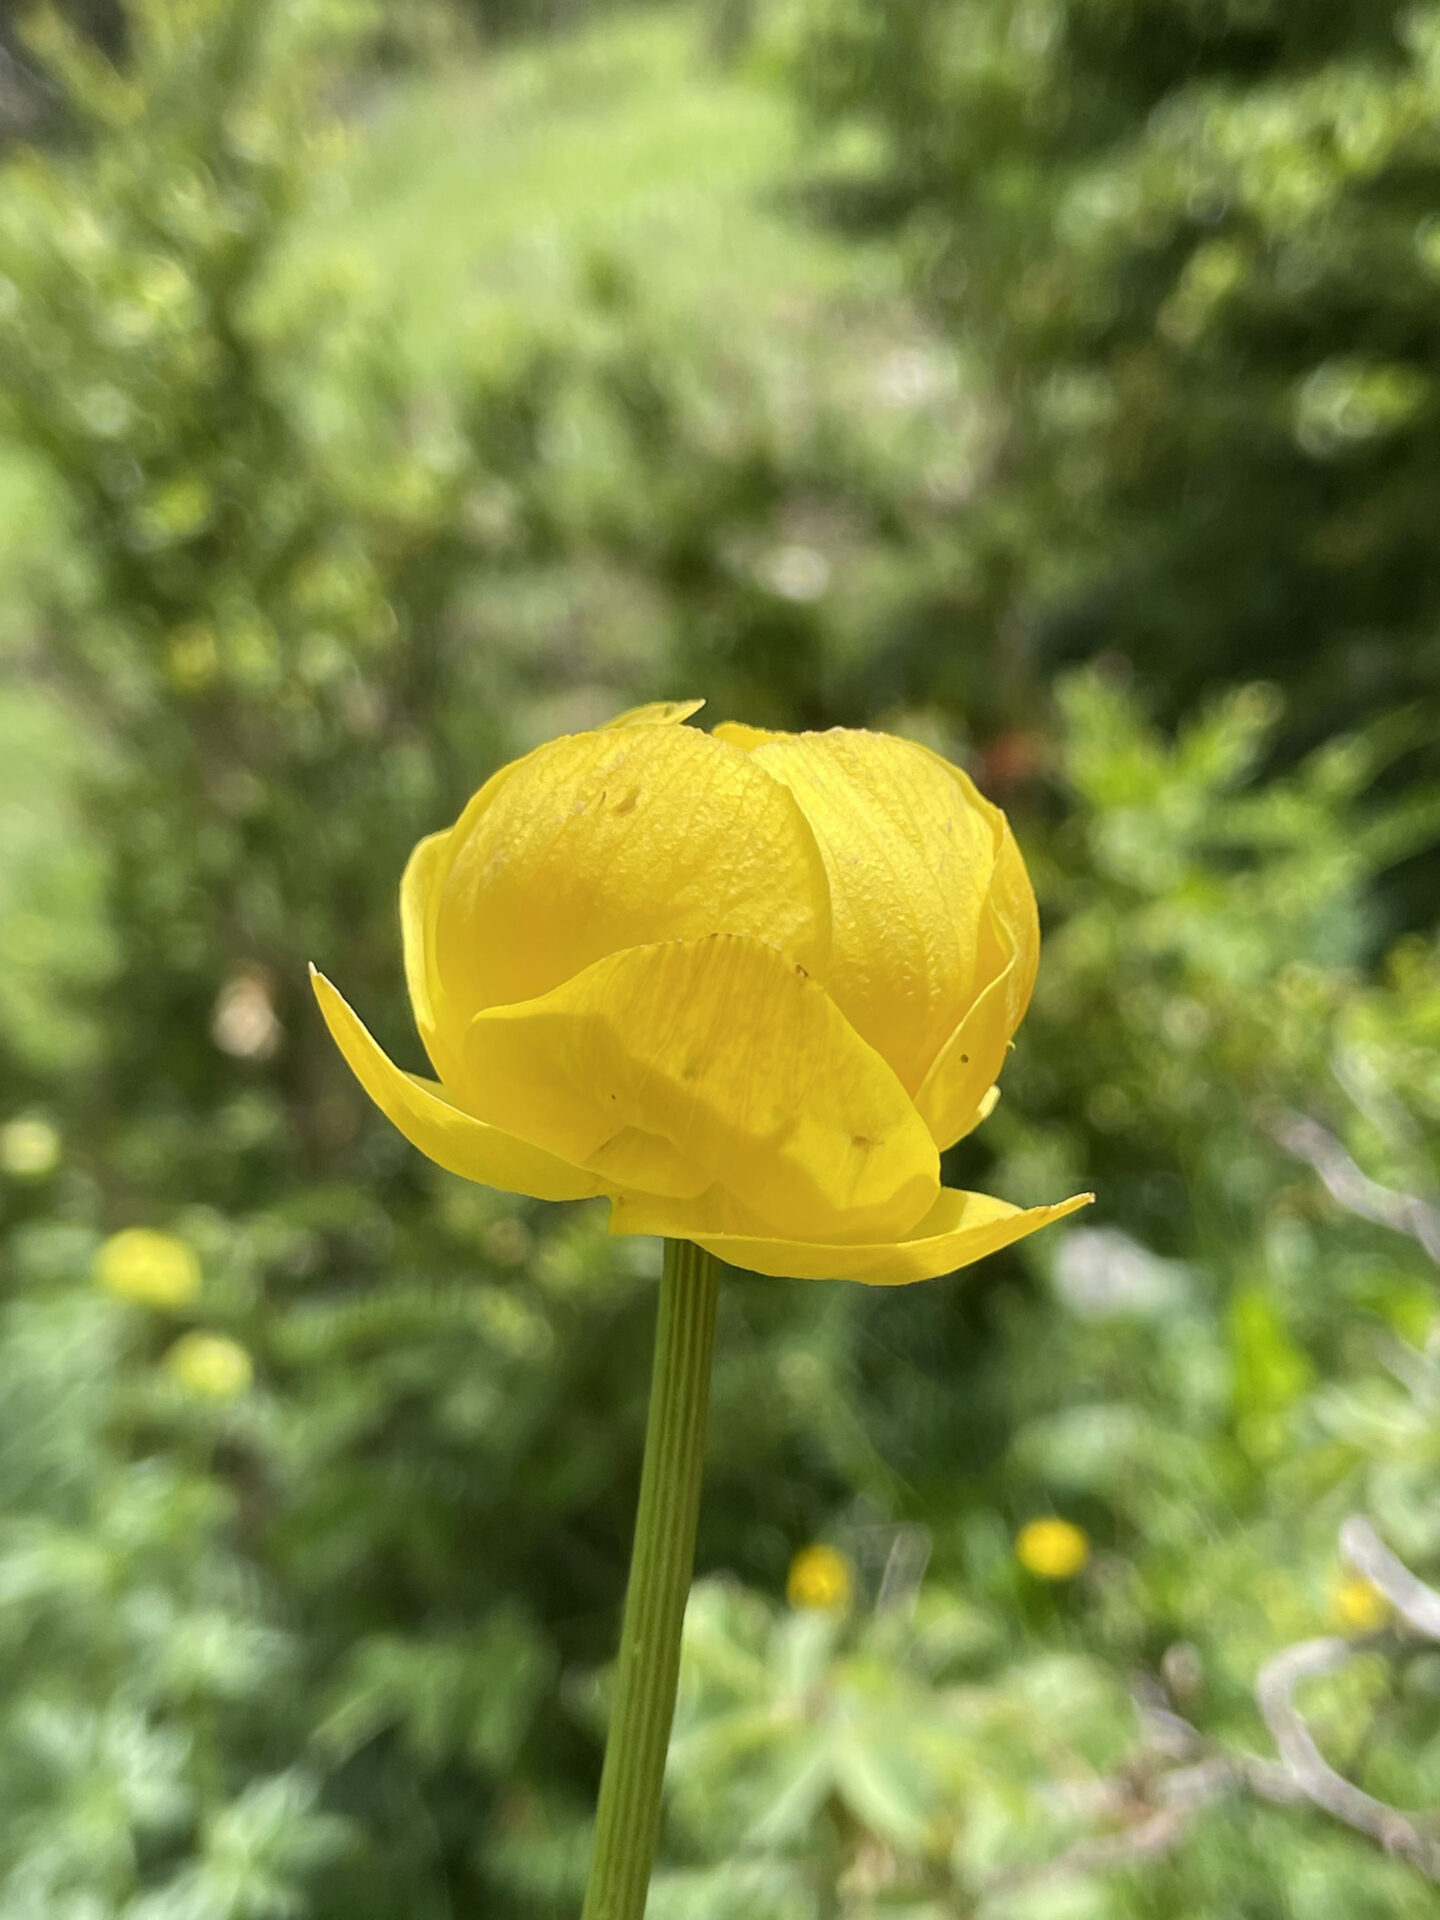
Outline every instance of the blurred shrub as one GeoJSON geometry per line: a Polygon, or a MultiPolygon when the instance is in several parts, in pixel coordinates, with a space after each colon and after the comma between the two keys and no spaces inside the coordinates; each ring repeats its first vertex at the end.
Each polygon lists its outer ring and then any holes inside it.
{"type": "Polygon", "coordinates": [[[1440,12],[1432,5],[1074,0],[837,0],[790,10],[783,39],[798,90],[821,116],[864,122],[878,137],[873,158],[831,184],[832,208],[902,230],[922,292],[975,357],[974,381],[992,410],[990,471],[963,523],[993,584],[984,633],[1027,641],[1042,661],[1117,647],[1175,709],[1200,687],[1259,674],[1305,690],[1309,714],[1342,725],[1348,703],[1437,694],[1437,578],[1430,530],[1440,506],[1430,334],[1436,298],[1437,89],[1440,85],[1440,12]]]}

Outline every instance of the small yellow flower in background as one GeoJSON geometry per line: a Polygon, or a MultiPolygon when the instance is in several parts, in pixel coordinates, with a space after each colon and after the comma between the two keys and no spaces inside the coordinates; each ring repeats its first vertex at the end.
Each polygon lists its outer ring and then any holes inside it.
{"type": "Polygon", "coordinates": [[[1033,986],[1040,952],[1037,909],[1023,859],[1006,819],[959,769],[916,742],[864,730],[785,734],[726,722],[709,734],[685,723],[702,701],[640,707],[601,728],[551,741],[494,774],[453,825],[416,846],[400,886],[408,994],[436,1079],[407,1075],[389,1060],[327,979],[313,976],[325,1022],[363,1088],[412,1144],[450,1172],[539,1199],[609,1198],[611,1231],[692,1241],[719,1258],[761,1274],[898,1284],[950,1273],[1084,1206],[1090,1195],[1028,1209],[940,1184],[940,1154],[983,1122],[1033,986]]]}
{"type": "Polygon", "coordinates": [[[41,1179],[53,1171],[60,1161],[61,1142],[59,1133],[50,1122],[40,1117],[18,1117],[0,1128],[0,1170],[15,1179],[41,1179]]]}
{"type": "Polygon", "coordinates": [[[1332,1623],[1342,1629],[1354,1632],[1368,1632],[1378,1630],[1390,1620],[1392,1610],[1386,1597],[1367,1579],[1357,1574],[1340,1578],[1333,1588],[1328,1611],[1332,1623]]]}
{"type": "Polygon", "coordinates": [[[226,1336],[197,1331],[183,1335],[166,1353],[163,1364],[177,1383],[196,1395],[218,1399],[230,1399],[244,1393],[253,1383],[254,1369],[250,1356],[243,1346],[226,1336]]]}
{"type": "Polygon", "coordinates": [[[1015,1538],[1015,1554],[1022,1567],[1037,1578],[1054,1582],[1069,1580],[1081,1571],[1090,1558],[1090,1541],[1081,1528],[1061,1518],[1045,1517],[1027,1523],[1015,1538]]]}
{"type": "Polygon", "coordinates": [[[112,1235],[99,1247],[93,1272],[98,1285],[116,1297],[133,1303],[158,1308],[181,1308],[194,1302],[201,1290],[201,1274],[198,1259],[189,1245],[175,1236],[143,1228],[129,1228],[112,1235]]]}
{"type": "Polygon", "coordinates": [[[844,1556],[829,1546],[817,1544],[802,1548],[794,1557],[788,1570],[786,1592],[789,1604],[797,1609],[838,1610],[848,1606],[852,1592],[851,1566],[844,1556]]]}

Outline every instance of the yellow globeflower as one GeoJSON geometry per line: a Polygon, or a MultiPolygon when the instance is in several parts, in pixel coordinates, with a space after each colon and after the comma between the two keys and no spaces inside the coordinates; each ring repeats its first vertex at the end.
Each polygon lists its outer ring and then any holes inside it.
{"type": "Polygon", "coordinates": [[[950,1272],[1082,1206],[1089,1195],[1024,1211],[988,1195],[941,1188],[938,1155],[982,1120],[1036,976],[1039,923],[1025,866],[1005,818],[958,769],[916,743],[860,730],[789,736],[727,723],[709,734],[682,724],[701,702],[642,707],[601,729],[552,741],[492,776],[451,828],[419,843],[405,872],[400,905],[410,999],[437,1080],[417,1079],[391,1063],[332,985],[316,974],[315,989],[331,1032],[366,1091],[414,1145],[444,1167],[480,1182],[541,1198],[609,1197],[612,1231],[691,1240],[720,1258],[761,1273],[899,1283],[950,1272]]]}
{"type": "Polygon", "coordinates": [[[1043,1517],[1027,1523],[1016,1536],[1015,1553],[1021,1565],[1035,1577],[1052,1582],[1068,1581],[1081,1571],[1090,1557],[1090,1543],[1084,1531],[1073,1523],[1057,1517],[1043,1517]]]}
{"type": "Polygon", "coordinates": [[[110,1236],[97,1251],[94,1272],[98,1284],[117,1297],[137,1304],[160,1308],[181,1308],[194,1302],[201,1289],[201,1274],[196,1254],[186,1243],[174,1236],[144,1228],[129,1228],[110,1236]]]}
{"type": "Polygon", "coordinates": [[[786,1587],[787,1598],[791,1606],[800,1609],[844,1609],[849,1603],[852,1591],[851,1569],[848,1560],[834,1549],[821,1543],[802,1548],[793,1558],[788,1571],[786,1587]]]}
{"type": "Polygon", "coordinates": [[[229,1337],[198,1331],[185,1334],[165,1354],[164,1366],[178,1383],[194,1394],[219,1399],[233,1398],[245,1392],[253,1382],[253,1363],[245,1348],[229,1337]]]}

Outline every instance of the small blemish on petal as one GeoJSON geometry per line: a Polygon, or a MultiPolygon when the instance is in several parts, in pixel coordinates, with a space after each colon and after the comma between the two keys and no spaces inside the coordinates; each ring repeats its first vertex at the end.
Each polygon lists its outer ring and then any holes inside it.
{"type": "Polygon", "coordinates": [[[617,803],[613,811],[618,816],[624,816],[634,811],[639,799],[638,790],[633,790],[617,803]]]}

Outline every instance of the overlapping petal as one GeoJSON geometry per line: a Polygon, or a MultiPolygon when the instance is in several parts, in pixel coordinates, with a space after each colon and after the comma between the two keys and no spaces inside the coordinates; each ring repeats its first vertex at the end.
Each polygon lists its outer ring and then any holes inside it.
{"type": "Polygon", "coordinates": [[[929,1209],[938,1190],[938,1155],[923,1123],[887,1063],[857,1035],[806,969],[764,941],[741,935],[716,934],[613,953],[541,999],[477,1014],[467,1038],[467,1084],[475,1109],[572,1163],[605,1170],[614,1183],[679,1198],[673,1179],[674,1155],[770,1225],[817,1238],[904,1232],[929,1209]],[[605,1152],[622,1128],[630,1131],[632,1159],[626,1176],[605,1152]],[[656,1135],[668,1150],[663,1164],[644,1163],[642,1134],[656,1135]]]}
{"type": "Polygon", "coordinates": [[[321,1011],[334,1040],[366,1093],[412,1145],[441,1167],[471,1180],[544,1200],[570,1200],[592,1197],[605,1190],[605,1181],[455,1107],[442,1088],[405,1073],[390,1060],[328,979],[312,969],[312,980],[321,1011]]]}
{"type": "MultiPolygon", "coordinates": [[[[523,760],[505,765],[474,797],[455,827],[425,837],[414,849],[401,881],[400,906],[404,962],[408,992],[421,1036],[431,1060],[442,1080],[454,1078],[459,1066],[459,1056],[443,1039],[444,992],[437,963],[436,927],[444,886],[457,846],[462,843],[470,827],[493,803],[500,786],[525,764],[523,760]]],[[[677,726],[705,706],[703,700],[653,702],[625,711],[605,723],[605,731],[640,726],[677,726]]],[[[474,1009],[470,1007],[448,1021],[449,1030],[462,1032],[474,1009]]]]}
{"type": "MultiPolygon", "coordinates": [[[[1008,855],[1013,846],[1004,819],[960,772],[919,744],[855,729],[788,736],[727,724],[716,731],[789,786],[810,822],[825,861],[832,906],[832,954],[826,985],[853,1025],[892,1065],[909,1093],[916,1095],[975,1000],[1000,972],[1013,971],[1016,947],[1008,922],[1019,913],[1008,855]]],[[[990,1019],[1015,998],[1009,991],[990,998],[990,1019]]],[[[1004,1044],[989,1079],[980,1083],[970,1110],[995,1078],[1004,1044]]],[[[1029,894],[1022,863],[1019,884],[1029,894]]],[[[942,1102],[948,1123],[952,1102],[942,1102]]]]}
{"type": "Polygon", "coordinates": [[[612,1233],[649,1233],[692,1240],[731,1265],[765,1275],[803,1279],[851,1279],[875,1285],[898,1285],[950,1273],[1032,1234],[1090,1203],[1094,1196],[1082,1193],[1058,1204],[1021,1209],[988,1195],[943,1188],[925,1219],[908,1233],[887,1241],[860,1242],[787,1239],[722,1228],[734,1215],[719,1196],[705,1196],[694,1202],[658,1202],[642,1196],[620,1195],[612,1203],[612,1233]]]}
{"type": "Polygon", "coordinates": [[[726,931],[770,941],[813,972],[823,972],[831,942],[828,887],[815,837],[791,794],[737,748],[688,727],[662,724],[632,724],[552,741],[491,780],[454,829],[434,926],[436,972],[447,1002],[473,1011],[536,999],[607,955],[626,948],[726,931]]]}
{"type": "Polygon", "coordinates": [[[1028,1007],[1038,963],[1039,935],[1036,907],[1023,862],[1008,825],[1001,818],[995,870],[978,933],[978,976],[988,981],[934,1061],[916,1095],[916,1104],[942,1151],[972,1131],[990,1109],[984,1104],[1003,1066],[1014,1033],[1028,1007]]]}

